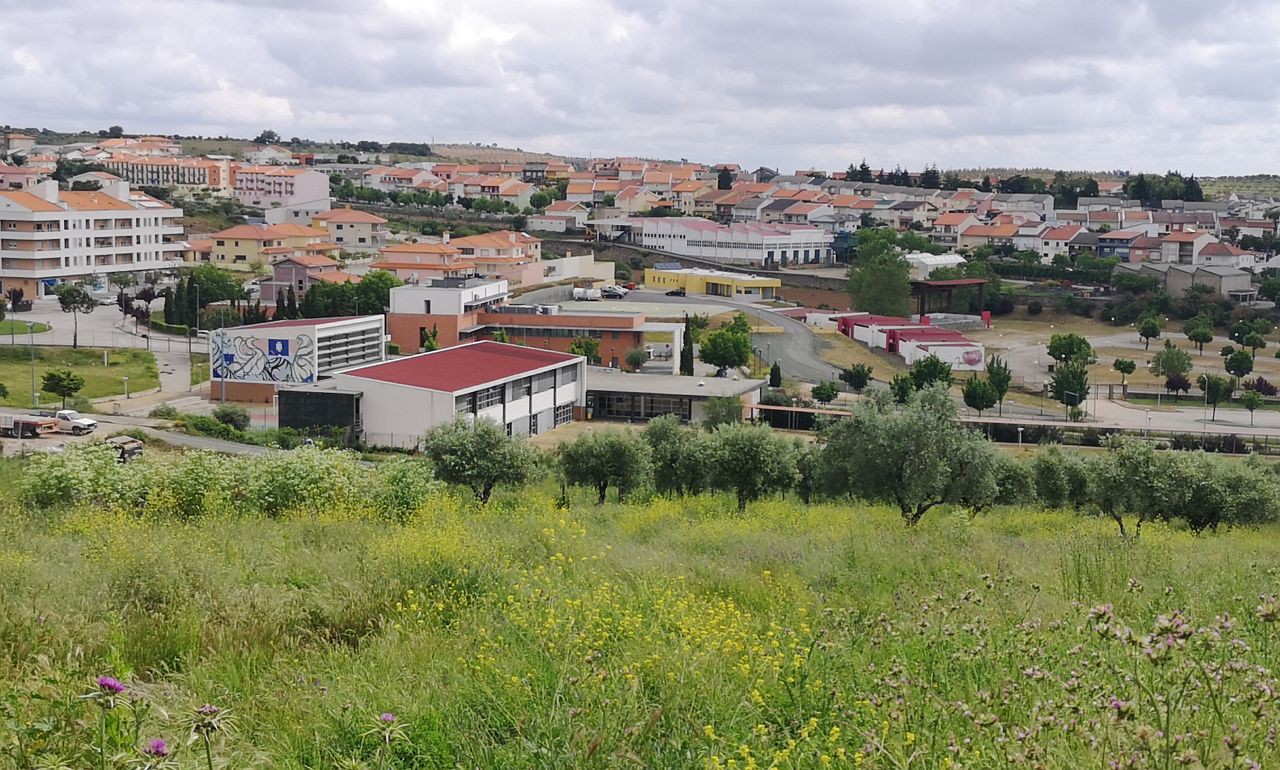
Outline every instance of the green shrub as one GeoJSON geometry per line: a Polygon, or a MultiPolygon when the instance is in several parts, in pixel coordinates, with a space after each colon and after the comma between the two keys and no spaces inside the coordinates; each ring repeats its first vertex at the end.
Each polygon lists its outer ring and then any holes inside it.
{"type": "Polygon", "coordinates": [[[213,410],[212,415],[214,419],[239,431],[244,431],[248,429],[251,421],[249,411],[244,407],[233,404],[222,404],[213,410]]]}

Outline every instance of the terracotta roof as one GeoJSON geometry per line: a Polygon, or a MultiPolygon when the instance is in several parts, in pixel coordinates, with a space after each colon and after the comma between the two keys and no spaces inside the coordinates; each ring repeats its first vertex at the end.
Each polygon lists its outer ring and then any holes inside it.
{"type": "Polygon", "coordinates": [[[24,191],[0,191],[0,196],[29,211],[36,212],[62,212],[62,208],[32,193],[24,191]]]}
{"type": "Polygon", "coordinates": [[[131,210],[133,207],[121,200],[97,191],[68,191],[59,193],[59,198],[70,210],[85,211],[112,211],[131,210]]]}
{"type": "Polygon", "coordinates": [[[343,375],[438,391],[455,393],[519,376],[539,369],[581,361],[580,356],[488,341],[481,341],[344,371],[343,375]]]}
{"type": "Polygon", "coordinates": [[[292,256],[281,260],[278,264],[286,262],[294,262],[305,267],[333,267],[339,264],[336,260],[322,255],[312,254],[305,254],[292,256]]]}
{"type": "Polygon", "coordinates": [[[512,231],[497,231],[495,232],[453,239],[450,244],[460,249],[465,248],[511,248],[517,245],[525,244],[540,243],[540,239],[512,231]]]}
{"type": "Polygon", "coordinates": [[[334,270],[330,271],[324,271],[310,275],[313,280],[318,280],[326,282],[339,284],[344,283],[355,283],[360,281],[360,277],[340,270],[334,270]]]}
{"type": "Polygon", "coordinates": [[[561,211],[576,211],[580,210],[585,211],[585,207],[581,203],[572,201],[562,200],[556,200],[546,207],[546,212],[561,211]]]}
{"type": "Polygon", "coordinates": [[[279,238],[312,237],[323,237],[329,234],[327,230],[301,225],[290,224],[266,225],[246,225],[236,226],[213,234],[215,238],[222,239],[265,240],[279,238]]]}
{"type": "Polygon", "coordinates": [[[189,244],[194,252],[200,253],[209,252],[213,249],[213,241],[211,240],[202,239],[190,241],[189,244]]]}
{"type": "Polygon", "coordinates": [[[934,222],[934,227],[945,226],[957,226],[963,223],[973,215],[960,212],[950,212],[938,216],[934,222]]]}
{"type": "Polygon", "coordinates": [[[398,253],[423,254],[456,255],[461,253],[460,249],[451,244],[439,243],[406,243],[402,244],[389,245],[381,249],[381,253],[389,255],[398,253]]]}
{"type": "Polygon", "coordinates": [[[1051,228],[1042,234],[1041,238],[1045,240],[1056,240],[1067,241],[1079,233],[1082,227],[1078,225],[1070,225],[1066,226],[1051,228]]]}
{"type": "Polygon", "coordinates": [[[1203,231],[1177,231],[1165,236],[1164,240],[1170,242],[1193,242],[1203,236],[1212,236],[1211,234],[1203,231]]]}
{"type": "Polygon", "coordinates": [[[454,271],[464,271],[472,269],[471,263],[455,263],[447,264],[435,262],[410,262],[390,260],[382,260],[370,265],[370,269],[393,271],[400,270],[412,270],[449,272],[454,271]]]}
{"type": "Polygon", "coordinates": [[[1018,226],[1011,224],[1003,225],[973,225],[960,232],[961,236],[974,237],[1010,238],[1017,235],[1018,226]]]}
{"type": "Polygon", "coordinates": [[[353,223],[384,224],[388,220],[369,212],[344,207],[315,215],[312,219],[340,223],[353,223]]]}

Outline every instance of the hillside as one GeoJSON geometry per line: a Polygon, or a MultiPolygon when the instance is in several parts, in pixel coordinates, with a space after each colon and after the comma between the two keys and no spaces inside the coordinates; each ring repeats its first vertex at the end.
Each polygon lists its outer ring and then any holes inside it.
{"type": "MultiPolygon", "coordinates": [[[[738,514],[732,499],[715,495],[594,505],[581,493],[563,511],[551,484],[506,491],[486,507],[425,481],[425,469],[406,459],[371,470],[327,452],[299,451],[231,461],[199,456],[183,465],[155,459],[108,477],[143,495],[143,515],[111,508],[55,504],[64,474],[46,466],[41,503],[29,513],[10,497],[0,527],[0,701],[25,720],[5,722],[7,766],[97,766],[98,749],[127,758],[156,738],[182,767],[205,767],[205,744],[215,765],[248,757],[271,767],[482,768],[726,768],[1269,767],[1280,761],[1274,738],[1280,609],[1274,597],[1280,542],[1275,529],[1227,531],[1200,537],[1152,523],[1132,544],[1117,540],[1112,524],[1070,513],[1003,507],[975,518],[937,510],[914,531],[903,528],[896,512],[860,504],[802,505],[796,500],[765,500],[738,514]]],[[[5,490],[34,477],[9,462],[5,490]]],[[[96,472],[78,461],[65,475],[96,472]]]]}
{"type": "Polygon", "coordinates": [[[563,160],[564,156],[477,144],[432,144],[432,150],[442,158],[452,161],[484,163],[519,163],[543,161],[563,160]]]}

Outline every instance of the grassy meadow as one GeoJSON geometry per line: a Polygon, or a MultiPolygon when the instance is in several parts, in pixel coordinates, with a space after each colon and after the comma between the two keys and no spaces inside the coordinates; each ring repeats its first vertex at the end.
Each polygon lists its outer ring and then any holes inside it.
{"type": "MultiPolygon", "coordinates": [[[[940,508],[907,530],[896,511],[860,504],[804,506],[794,499],[760,501],[739,515],[732,497],[650,498],[598,506],[571,491],[567,509],[550,483],[501,492],[486,506],[436,485],[391,507],[345,496],[365,471],[352,464],[312,471],[333,486],[305,496],[274,488],[251,491],[271,503],[269,516],[218,497],[215,487],[173,482],[161,460],[148,460],[155,485],[140,512],[113,505],[32,505],[10,496],[0,512],[0,767],[543,768],[746,768],[1269,767],[1280,763],[1276,716],[1280,652],[1280,531],[1242,529],[1201,536],[1151,523],[1136,542],[1120,541],[1112,523],[1067,512],[996,508],[973,519],[940,508]],[[168,757],[140,753],[153,738],[167,741],[168,757]]],[[[2,490],[31,484],[28,466],[0,465],[2,490]]],[[[197,479],[231,472],[214,462],[197,479]]]]}
{"type": "MultiPolygon", "coordinates": [[[[78,395],[90,399],[119,395],[125,392],[123,377],[129,377],[129,391],[136,393],[159,386],[159,375],[154,356],[148,351],[137,349],[108,349],[107,354],[107,366],[103,365],[104,349],[35,346],[35,387],[40,388],[43,375],[51,369],[68,368],[85,378],[85,385],[78,395]]],[[[31,406],[31,350],[29,346],[0,346],[0,380],[8,389],[8,397],[0,400],[0,405],[19,408],[31,406]]],[[[60,399],[49,393],[40,391],[40,403],[45,406],[60,405],[60,399]]]]}

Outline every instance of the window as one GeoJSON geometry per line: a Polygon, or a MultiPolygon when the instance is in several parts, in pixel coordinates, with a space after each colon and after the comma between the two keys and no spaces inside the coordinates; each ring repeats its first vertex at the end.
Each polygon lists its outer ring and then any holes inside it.
{"type": "Polygon", "coordinates": [[[569,367],[565,367],[559,370],[559,384],[562,386],[571,383],[576,382],[578,377],[578,369],[575,365],[569,367]]]}
{"type": "Polygon", "coordinates": [[[501,404],[505,388],[500,385],[482,390],[476,393],[476,411],[501,404]]]}
{"type": "Polygon", "coordinates": [[[536,435],[538,432],[538,414],[532,414],[529,418],[529,436],[536,435]]]}
{"type": "Polygon", "coordinates": [[[473,400],[474,394],[464,394],[455,398],[455,413],[473,412],[473,400]]]}
{"type": "Polygon", "coordinates": [[[217,246],[225,246],[225,241],[223,240],[217,240],[216,243],[217,246]]]}
{"type": "Polygon", "coordinates": [[[509,402],[530,396],[532,392],[532,381],[528,378],[524,378],[511,382],[507,384],[508,392],[507,402],[509,402]]]}
{"type": "Polygon", "coordinates": [[[532,393],[540,393],[553,388],[555,383],[555,373],[554,372],[546,372],[535,375],[532,379],[532,393]]]}
{"type": "Polygon", "coordinates": [[[572,404],[565,404],[556,407],[554,413],[554,426],[559,426],[572,421],[572,404]]]}
{"type": "Polygon", "coordinates": [[[424,300],[424,314],[431,314],[432,310],[431,309],[431,300],[424,300]]]}

